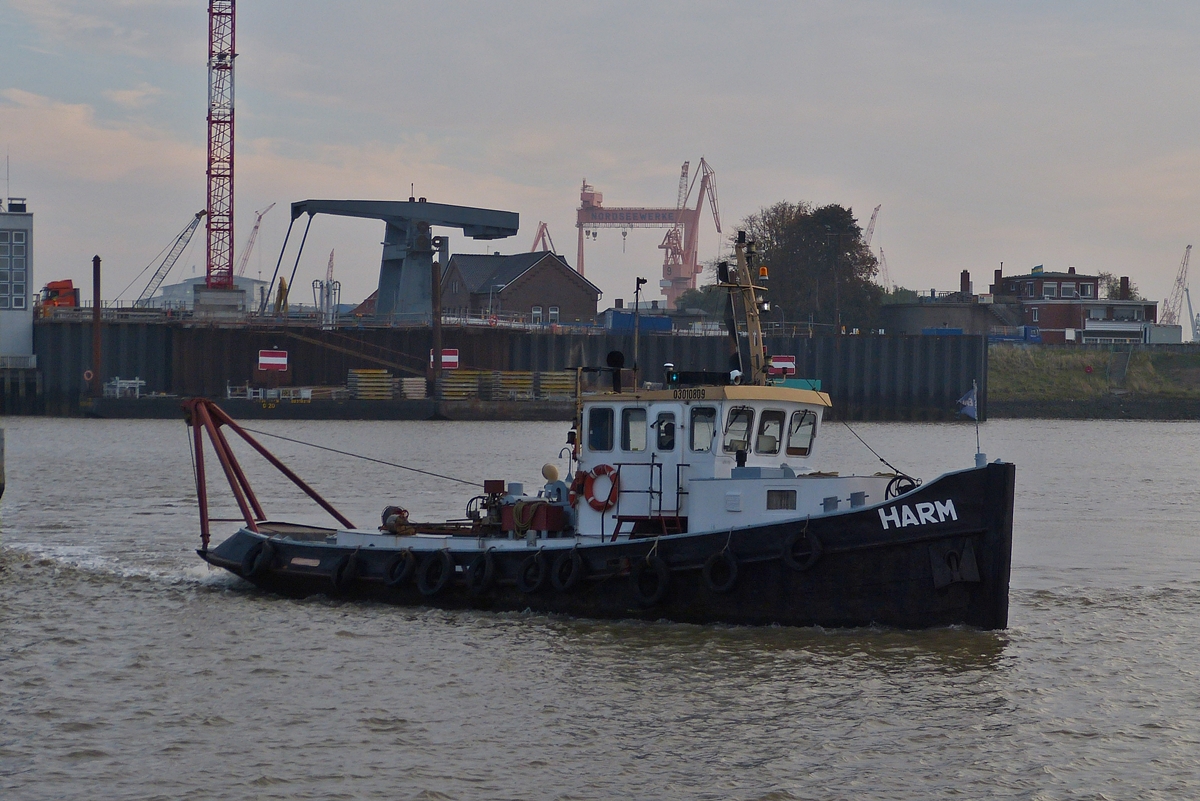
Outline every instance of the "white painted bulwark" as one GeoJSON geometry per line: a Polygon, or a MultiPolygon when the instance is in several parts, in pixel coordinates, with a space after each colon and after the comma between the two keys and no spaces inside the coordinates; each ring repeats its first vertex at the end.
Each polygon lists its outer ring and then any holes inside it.
{"type": "Polygon", "coordinates": [[[33,299],[35,287],[32,269],[32,241],[33,215],[26,211],[25,199],[9,198],[0,215],[0,357],[9,357],[13,360],[31,359],[33,351],[33,299]]]}

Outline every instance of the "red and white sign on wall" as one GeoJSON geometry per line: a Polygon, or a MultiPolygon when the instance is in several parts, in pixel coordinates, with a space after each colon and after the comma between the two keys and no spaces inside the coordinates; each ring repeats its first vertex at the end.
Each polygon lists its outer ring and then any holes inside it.
{"type": "Polygon", "coordinates": [[[261,371],[287,371],[288,367],[288,352],[281,350],[259,350],[258,355],[258,369],[261,371]]]}
{"type": "MultiPolygon", "coordinates": [[[[459,359],[459,349],[443,349],[442,354],[441,365],[442,369],[458,369],[460,364],[459,359]]],[[[429,365],[433,366],[433,352],[431,348],[429,355],[429,365]]]]}
{"type": "Polygon", "coordinates": [[[772,355],[768,367],[768,374],[775,375],[792,376],[796,374],[796,357],[793,355],[772,355]]]}

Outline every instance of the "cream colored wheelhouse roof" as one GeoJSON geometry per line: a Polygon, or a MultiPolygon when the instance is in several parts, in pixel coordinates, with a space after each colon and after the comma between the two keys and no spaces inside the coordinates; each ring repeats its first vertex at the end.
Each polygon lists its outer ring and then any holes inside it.
{"type": "Polygon", "coordinates": [[[611,393],[581,395],[583,404],[622,401],[646,402],[657,401],[719,401],[724,400],[799,403],[827,407],[832,407],[829,394],[812,390],[786,387],[745,385],[676,387],[671,389],[634,391],[619,394],[611,393]]]}

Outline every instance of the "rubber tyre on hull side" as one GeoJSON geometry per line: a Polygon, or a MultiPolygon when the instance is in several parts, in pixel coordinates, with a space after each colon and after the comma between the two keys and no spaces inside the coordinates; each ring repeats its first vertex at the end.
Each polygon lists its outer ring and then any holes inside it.
{"type": "Polygon", "coordinates": [[[475,557],[468,567],[466,573],[466,583],[469,594],[476,597],[484,594],[493,586],[495,579],[495,564],[491,549],[475,557]]]}
{"type": "Polygon", "coordinates": [[[358,554],[356,552],[344,555],[335,562],[330,574],[331,585],[335,593],[344,593],[358,577],[360,566],[358,554]]]}
{"type": "Polygon", "coordinates": [[[524,559],[519,567],[516,579],[518,589],[523,593],[531,594],[542,589],[549,577],[545,557],[540,551],[524,559]]]}
{"type": "Polygon", "coordinates": [[[385,568],[385,585],[391,588],[399,588],[408,582],[414,574],[417,566],[417,559],[412,549],[405,549],[391,558],[385,568]]]}
{"type": "Polygon", "coordinates": [[[440,550],[430,556],[419,568],[417,576],[417,586],[422,595],[429,597],[436,595],[446,588],[454,578],[455,572],[455,562],[448,550],[440,550]]]}
{"type": "Polygon", "coordinates": [[[268,539],[257,543],[251,547],[243,558],[241,566],[241,574],[246,578],[251,579],[263,575],[273,564],[277,551],[277,546],[268,539]]]}
{"type": "Polygon", "coordinates": [[[561,592],[569,592],[576,588],[586,575],[586,564],[576,548],[572,548],[570,551],[560,554],[556,559],[550,572],[551,582],[555,589],[561,592]]]}
{"type": "Polygon", "coordinates": [[[630,574],[630,580],[639,603],[647,607],[654,606],[664,599],[670,587],[670,571],[664,560],[656,555],[651,555],[643,559],[638,559],[632,566],[630,574]]]}
{"type": "Polygon", "coordinates": [[[792,569],[801,572],[811,569],[821,558],[823,551],[823,546],[819,538],[811,532],[801,531],[790,534],[785,540],[783,547],[782,557],[785,564],[792,569]]]}
{"type": "Polygon", "coordinates": [[[726,549],[709,556],[703,567],[703,577],[706,584],[711,591],[720,594],[728,593],[736,586],[738,575],[738,561],[730,550],[726,549]]]}

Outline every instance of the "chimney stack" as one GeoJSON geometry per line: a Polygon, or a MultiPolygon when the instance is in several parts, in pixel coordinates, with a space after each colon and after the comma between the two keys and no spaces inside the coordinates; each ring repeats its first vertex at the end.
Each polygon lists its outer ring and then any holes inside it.
{"type": "Polygon", "coordinates": [[[960,274],[960,293],[964,295],[971,295],[971,289],[970,274],[968,270],[963,270],[960,274]]]}
{"type": "Polygon", "coordinates": [[[623,298],[616,298],[614,301],[614,309],[623,309],[623,298]]]}
{"type": "Polygon", "coordinates": [[[1128,276],[1124,276],[1120,278],[1119,300],[1130,300],[1130,280],[1128,276]]]}

